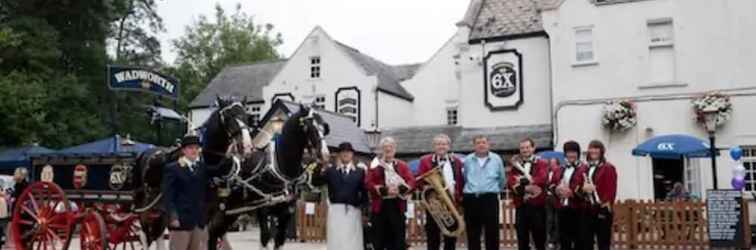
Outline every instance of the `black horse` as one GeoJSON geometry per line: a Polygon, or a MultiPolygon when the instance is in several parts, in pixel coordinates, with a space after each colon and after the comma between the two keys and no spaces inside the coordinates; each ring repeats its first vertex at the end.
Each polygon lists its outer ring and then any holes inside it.
{"type": "MultiPolygon", "coordinates": [[[[271,211],[275,210],[275,214],[280,224],[285,224],[291,218],[292,214],[290,209],[300,188],[306,187],[308,175],[302,163],[305,152],[316,158],[327,160],[329,153],[324,137],[329,133],[328,124],[324,122],[321,116],[311,108],[300,105],[300,109],[286,120],[279,135],[264,149],[257,152],[244,160],[240,170],[236,171],[236,175],[217,186],[221,190],[217,198],[210,203],[209,239],[208,246],[210,250],[215,250],[220,239],[241,214],[248,213],[263,208],[271,211]]],[[[277,236],[276,247],[280,247],[283,243],[283,238],[277,236]]],[[[277,230],[280,235],[285,230],[277,230]]]]}
{"type": "MultiPolygon", "coordinates": [[[[241,158],[248,157],[252,154],[251,129],[246,123],[248,116],[242,103],[223,99],[217,97],[218,109],[212,113],[201,129],[204,130],[202,158],[208,166],[215,166],[217,172],[226,174],[230,171],[233,161],[229,161],[229,157],[241,158]]],[[[142,230],[145,234],[148,246],[162,235],[167,226],[165,218],[161,208],[161,199],[160,184],[164,165],[178,159],[180,152],[177,147],[172,148],[156,148],[144,152],[138,157],[134,180],[135,188],[134,198],[135,212],[139,214],[142,230]]]]}

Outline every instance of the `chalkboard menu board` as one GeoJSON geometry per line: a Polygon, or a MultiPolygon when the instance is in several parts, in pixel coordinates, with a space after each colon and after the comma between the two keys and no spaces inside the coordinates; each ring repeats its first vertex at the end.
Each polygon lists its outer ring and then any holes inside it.
{"type": "Polygon", "coordinates": [[[742,192],[738,190],[707,190],[707,206],[708,230],[711,247],[746,248],[746,242],[744,228],[744,212],[742,208],[742,192]]]}

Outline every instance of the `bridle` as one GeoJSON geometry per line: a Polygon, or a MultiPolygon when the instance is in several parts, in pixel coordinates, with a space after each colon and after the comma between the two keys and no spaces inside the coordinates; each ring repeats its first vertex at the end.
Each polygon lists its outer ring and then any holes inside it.
{"type": "Polygon", "coordinates": [[[243,105],[237,101],[217,111],[220,117],[220,122],[229,138],[231,139],[231,143],[228,148],[226,154],[229,155],[234,155],[242,157],[250,155],[252,146],[252,139],[250,134],[251,128],[243,121],[238,118],[233,118],[232,122],[236,123],[236,129],[228,129],[232,126],[229,126],[226,114],[233,108],[236,107],[243,109],[243,105]],[[238,152],[241,145],[241,152],[238,152]],[[239,135],[241,135],[241,140],[239,140],[239,135]]]}
{"type": "MultiPolygon", "coordinates": [[[[320,146],[320,153],[319,157],[322,158],[326,156],[330,155],[326,141],[324,132],[326,129],[323,124],[318,123],[316,126],[316,130],[320,141],[320,145],[313,145],[313,141],[308,138],[307,143],[308,147],[312,149],[316,149],[320,146]]],[[[305,134],[308,134],[309,128],[305,122],[306,121],[312,122],[316,120],[315,116],[315,112],[311,109],[310,109],[307,116],[300,119],[300,124],[305,132],[305,134]]]]}
{"type": "MultiPolygon", "coordinates": [[[[232,155],[233,162],[231,171],[223,178],[227,180],[226,185],[233,185],[242,186],[262,197],[259,201],[260,205],[253,206],[234,209],[226,211],[227,214],[236,214],[246,212],[254,208],[264,206],[264,204],[273,204],[290,201],[291,197],[291,188],[297,189],[301,184],[308,184],[311,176],[304,172],[297,177],[291,178],[281,173],[278,164],[276,153],[276,142],[270,141],[268,147],[268,156],[270,160],[266,165],[264,160],[259,161],[254,167],[249,176],[245,178],[240,175],[241,161],[238,155],[232,155]],[[271,176],[284,187],[283,190],[270,193],[265,192],[251,183],[265,174],[271,176]]],[[[307,135],[312,125],[315,125],[320,141],[320,149],[321,157],[329,155],[324,133],[325,127],[320,124],[309,124],[305,123],[317,120],[314,112],[311,108],[306,116],[299,118],[299,125],[305,131],[307,143],[306,148],[312,149],[317,148],[311,138],[307,135]]]]}

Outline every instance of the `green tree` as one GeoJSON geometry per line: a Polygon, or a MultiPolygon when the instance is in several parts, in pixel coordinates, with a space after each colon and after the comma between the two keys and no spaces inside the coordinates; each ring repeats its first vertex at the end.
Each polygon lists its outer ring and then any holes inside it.
{"type": "Polygon", "coordinates": [[[258,24],[253,21],[253,17],[248,15],[241,10],[241,5],[237,4],[233,14],[228,15],[220,5],[216,5],[215,10],[214,20],[210,20],[205,15],[201,16],[191,25],[186,27],[184,36],[172,41],[173,46],[178,54],[173,68],[166,70],[182,81],[180,106],[185,110],[188,104],[200,91],[206,87],[207,83],[225,67],[229,65],[251,63],[263,60],[277,59],[281,56],[276,50],[282,43],[281,33],[274,32],[274,26],[268,23],[264,24],[258,24]]]}
{"type": "Polygon", "coordinates": [[[47,111],[45,109],[46,95],[43,84],[40,79],[36,79],[28,74],[15,72],[8,74],[0,74],[0,107],[0,113],[3,117],[0,121],[0,132],[3,136],[0,139],[0,145],[19,145],[32,143],[37,141],[44,135],[40,134],[47,129],[45,121],[47,111]],[[22,81],[25,84],[15,84],[22,81]]]}
{"type": "Polygon", "coordinates": [[[98,91],[103,91],[104,67],[106,62],[105,39],[107,35],[110,16],[109,2],[92,0],[70,1],[12,0],[0,0],[0,29],[4,34],[0,36],[0,56],[3,60],[0,64],[0,77],[3,90],[0,92],[2,125],[4,139],[0,143],[10,146],[15,146],[34,141],[53,147],[62,147],[91,140],[105,134],[102,107],[105,98],[99,98],[98,91]]]}
{"type": "MultiPolygon", "coordinates": [[[[165,31],[163,20],[158,14],[155,0],[120,0],[113,3],[114,18],[110,26],[110,34],[108,40],[111,47],[111,64],[138,66],[159,70],[165,66],[161,56],[161,45],[157,36],[165,31]]],[[[118,132],[122,134],[130,134],[133,138],[141,141],[160,144],[156,137],[155,128],[149,123],[150,119],[145,112],[147,105],[152,105],[156,96],[148,94],[131,92],[125,93],[110,92],[106,94],[111,97],[109,107],[114,108],[109,118],[117,128],[118,132]]]]}
{"type": "Polygon", "coordinates": [[[161,45],[157,36],[165,31],[163,20],[158,14],[155,0],[120,0],[113,3],[113,11],[116,18],[111,24],[109,39],[114,46],[113,57],[113,61],[116,63],[145,66],[150,67],[159,67],[163,66],[161,55],[161,45]]]}

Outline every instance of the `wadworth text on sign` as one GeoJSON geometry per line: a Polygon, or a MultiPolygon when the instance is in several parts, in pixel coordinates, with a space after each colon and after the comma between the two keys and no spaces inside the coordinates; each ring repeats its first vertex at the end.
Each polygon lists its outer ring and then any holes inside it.
{"type": "Polygon", "coordinates": [[[178,82],[175,78],[161,74],[155,71],[139,67],[123,66],[108,66],[108,74],[109,80],[108,84],[110,88],[116,90],[139,91],[143,91],[176,99],[178,96],[178,82]]]}

